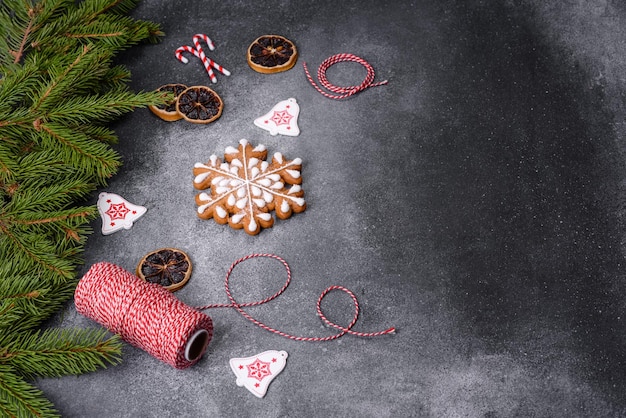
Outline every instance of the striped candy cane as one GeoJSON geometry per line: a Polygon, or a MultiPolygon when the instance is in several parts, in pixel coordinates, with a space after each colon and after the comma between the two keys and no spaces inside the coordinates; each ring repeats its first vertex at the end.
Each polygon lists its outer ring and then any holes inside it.
{"type": "Polygon", "coordinates": [[[194,44],[198,50],[200,50],[199,39],[201,39],[205,41],[211,51],[215,49],[215,45],[214,44],[208,36],[204,34],[197,34],[193,36],[193,40],[194,44]]]}
{"type": "Polygon", "coordinates": [[[212,82],[216,84],[217,80],[213,68],[225,75],[229,76],[231,73],[211,59],[206,56],[200,44],[200,40],[204,40],[210,50],[214,50],[215,46],[208,36],[201,34],[197,34],[193,36],[193,41],[195,48],[188,46],[180,46],[175,52],[175,57],[185,64],[188,63],[188,59],[182,55],[184,52],[188,52],[199,58],[202,62],[212,82]]]}
{"type": "Polygon", "coordinates": [[[201,38],[205,41],[211,50],[216,49],[213,43],[205,34],[196,34],[193,38],[193,42],[195,46],[197,51],[199,52],[199,56],[205,65],[205,67],[209,66],[212,67],[223,74],[229,77],[230,72],[222,67],[210,58],[206,57],[199,42],[201,38]]]}
{"type": "Polygon", "coordinates": [[[212,82],[215,83],[218,81],[211,67],[208,63],[204,53],[200,48],[200,51],[189,46],[181,46],[176,50],[175,54],[178,59],[182,62],[186,64],[189,60],[181,54],[184,52],[188,52],[201,59],[202,62],[212,82]]]}

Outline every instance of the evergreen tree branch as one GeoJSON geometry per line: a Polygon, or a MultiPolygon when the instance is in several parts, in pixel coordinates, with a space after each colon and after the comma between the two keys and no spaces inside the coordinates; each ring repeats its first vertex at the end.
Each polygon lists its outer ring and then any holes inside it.
{"type": "Polygon", "coordinates": [[[31,330],[37,327],[42,321],[46,320],[65,304],[68,299],[72,297],[76,283],[75,279],[62,283],[45,283],[39,276],[35,276],[29,272],[18,274],[3,265],[0,272],[0,294],[4,296],[0,300],[0,346],[4,346],[25,331],[31,330]]]}
{"type": "Polygon", "coordinates": [[[72,70],[89,51],[91,47],[87,46],[84,46],[82,51],[79,55],[63,72],[57,79],[52,80],[50,84],[37,101],[33,104],[32,109],[33,113],[36,113],[38,111],[42,104],[51,93],[63,80],[72,70]]]}
{"type": "Polygon", "coordinates": [[[22,58],[28,37],[30,35],[34,21],[34,17],[35,13],[30,9],[29,14],[30,19],[22,37],[22,40],[19,47],[18,51],[9,51],[9,53],[15,57],[13,62],[16,64],[20,62],[22,58]]]}
{"type": "MultiPolygon", "coordinates": [[[[20,186],[13,196],[13,199],[3,208],[6,215],[6,219],[17,219],[21,218],[26,214],[32,213],[51,212],[48,216],[56,216],[56,212],[63,210],[80,198],[84,197],[93,190],[93,186],[78,176],[68,179],[55,177],[51,179],[42,178],[42,174],[54,172],[54,170],[41,172],[31,177],[25,177],[29,171],[20,171],[20,186]],[[34,187],[39,182],[39,187],[34,187]]],[[[92,209],[88,210],[93,213],[92,209]]]]}
{"type": "Polygon", "coordinates": [[[118,141],[115,133],[103,125],[123,114],[147,105],[164,103],[168,98],[152,92],[133,93],[128,90],[129,70],[111,64],[118,51],[140,42],[155,42],[163,35],[158,25],[124,16],[137,4],[136,0],[0,0],[0,261],[0,409],[0,416],[57,416],[56,411],[42,393],[22,379],[28,377],[79,374],[119,362],[121,343],[116,336],[109,338],[106,330],[36,330],[43,322],[60,309],[72,296],[77,282],[76,267],[80,264],[86,238],[92,231],[88,223],[98,215],[95,206],[80,206],[88,194],[116,173],[121,163],[120,156],[109,146],[118,141]]]}
{"type": "Polygon", "coordinates": [[[69,33],[65,35],[69,38],[86,39],[90,39],[90,40],[94,39],[103,38],[118,37],[124,34],[122,31],[114,31],[116,32],[102,33],[94,33],[96,32],[88,33],[83,32],[81,33],[69,33]]]}
{"type": "Polygon", "coordinates": [[[20,377],[8,366],[0,365],[0,415],[8,417],[57,417],[59,415],[50,401],[45,398],[42,392],[25,381],[20,377]]]}
{"type": "Polygon", "coordinates": [[[34,189],[27,185],[33,180],[26,180],[24,189],[21,185],[13,195],[11,201],[0,208],[0,256],[9,258],[16,271],[23,272],[33,271],[41,275],[40,280],[46,278],[50,281],[69,280],[74,277],[74,265],[79,261],[74,258],[82,246],[84,238],[89,231],[88,222],[96,216],[95,207],[83,208],[66,208],[71,202],[71,198],[86,192],[86,185],[79,180],[71,180],[67,182],[34,189]]]}
{"type": "Polygon", "coordinates": [[[99,3],[100,4],[95,4],[96,2],[89,4],[84,4],[85,8],[93,9],[93,13],[90,18],[94,19],[101,14],[108,12],[117,8],[129,7],[126,12],[130,11],[130,9],[135,7],[137,3],[136,1],[120,0],[106,0],[99,3]]]}
{"type": "Polygon", "coordinates": [[[94,179],[98,184],[102,184],[115,173],[121,164],[121,161],[117,153],[106,144],[98,141],[94,141],[87,137],[80,131],[75,131],[61,124],[51,122],[39,125],[39,129],[47,135],[40,136],[41,145],[55,155],[62,161],[69,166],[75,167],[80,172],[91,172],[95,173],[94,179]]]}
{"type": "Polygon", "coordinates": [[[13,224],[18,224],[22,226],[30,226],[48,224],[54,223],[58,223],[62,221],[69,221],[73,219],[78,218],[82,222],[84,222],[86,218],[92,214],[93,212],[83,210],[79,208],[77,213],[75,210],[68,210],[63,212],[70,212],[59,215],[53,216],[46,215],[42,216],[33,216],[33,219],[27,219],[24,217],[20,219],[13,219],[13,224]]]}
{"type": "Polygon", "coordinates": [[[72,128],[79,131],[90,139],[109,144],[115,144],[118,142],[118,138],[112,130],[104,126],[100,126],[84,124],[83,125],[75,126],[72,128]]]}
{"type": "Polygon", "coordinates": [[[152,104],[162,103],[163,99],[162,95],[154,92],[147,92],[135,93],[123,92],[112,92],[104,94],[91,96],[73,97],[65,100],[63,104],[57,105],[54,110],[46,114],[46,119],[62,122],[73,125],[79,125],[88,121],[98,123],[109,121],[123,114],[131,111],[138,107],[145,107],[152,104]]]}
{"type": "Polygon", "coordinates": [[[37,74],[40,70],[36,67],[31,65],[25,65],[21,66],[15,65],[8,65],[3,67],[4,71],[3,77],[0,80],[0,114],[7,116],[14,110],[28,93],[32,90],[39,75],[37,74]]]}
{"type": "Polygon", "coordinates": [[[56,253],[56,247],[55,243],[46,242],[40,239],[33,241],[37,237],[29,236],[24,236],[14,233],[4,220],[0,220],[0,242],[1,250],[0,255],[6,257],[13,257],[19,261],[19,269],[27,271],[30,269],[41,272],[46,277],[54,277],[66,280],[71,279],[74,275],[74,266],[72,262],[60,258],[56,253]]]}
{"type": "Polygon", "coordinates": [[[6,346],[0,348],[0,364],[9,365],[23,375],[29,377],[39,376],[44,377],[59,377],[65,375],[76,375],[89,372],[119,363],[120,359],[121,343],[120,337],[116,335],[110,336],[106,330],[100,329],[71,329],[51,329],[43,331],[37,331],[23,335],[6,346]]]}

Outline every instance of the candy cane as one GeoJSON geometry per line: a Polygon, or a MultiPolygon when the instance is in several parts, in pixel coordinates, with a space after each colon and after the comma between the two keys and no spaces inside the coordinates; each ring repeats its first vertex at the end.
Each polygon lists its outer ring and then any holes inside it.
{"type": "Polygon", "coordinates": [[[199,45],[199,38],[203,39],[208,46],[210,50],[214,50],[215,48],[214,44],[208,36],[204,34],[197,34],[193,36],[193,41],[196,46],[197,49],[201,49],[199,45]]]}
{"type": "Polygon", "coordinates": [[[184,65],[188,63],[188,59],[181,54],[184,52],[188,52],[196,56],[197,52],[197,51],[191,47],[189,46],[181,46],[175,51],[175,55],[177,59],[181,61],[184,65]]]}
{"type": "Polygon", "coordinates": [[[195,48],[195,49],[189,46],[180,46],[175,52],[175,57],[185,64],[188,63],[188,59],[181,54],[184,52],[188,52],[199,58],[202,62],[212,82],[216,84],[217,80],[213,68],[225,75],[228,76],[232,74],[210,58],[207,57],[200,44],[200,40],[204,40],[210,50],[214,50],[215,48],[214,44],[208,36],[204,34],[197,34],[192,38],[195,48]]]}
{"type": "Polygon", "coordinates": [[[177,58],[182,62],[186,64],[188,61],[188,59],[182,55],[182,52],[188,52],[201,59],[202,62],[212,82],[215,83],[218,81],[210,65],[209,64],[203,51],[200,48],[200,51],[189,46],[182,46],[177,49],[175,53],[177,58]]]}
{"type": "Polygon", "coordinates": [[[214,61],[210,58],[206,57],[199,42],[201,37],[207,44],[212,51],[216,48],[213,43],[207,36],[203,34],[196,34],[193,38],[193,42],[195,46],[197,51],[199,52],[199,56],[205,65],[205,67],[209,66],[212,67],[223,74],[229,77],[230,72],[214,61]]]}

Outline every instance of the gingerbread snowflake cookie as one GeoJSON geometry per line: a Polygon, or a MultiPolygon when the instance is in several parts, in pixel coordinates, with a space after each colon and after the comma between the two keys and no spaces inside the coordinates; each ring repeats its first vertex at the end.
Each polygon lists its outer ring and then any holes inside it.
{"type": "Polygon", "coordinates": [[[262,228],[271,228],[274,222],[273,211],[279,219],[287,219],[293,214],[306,210],[306,204],[303,198],[304,193],[300,185],[302,181],[301,172],[302,159],[287,160],[280,152],[274,154],[271,162],[266,162],[267,150],[261,143],[254,148],[246,139],[242,139],[238,147],[226,147],[223,161],[213,154],[206,164],[196,163],[193,170],[194,178],[194,187],[199,190],[210,189],[210,193],[205,191],[196,195],[197,213],[200,218],[205,219],[213,218],[219,224],[228,224],[235,229],[243,229],[250,235],[257,235],[262,228]]]}

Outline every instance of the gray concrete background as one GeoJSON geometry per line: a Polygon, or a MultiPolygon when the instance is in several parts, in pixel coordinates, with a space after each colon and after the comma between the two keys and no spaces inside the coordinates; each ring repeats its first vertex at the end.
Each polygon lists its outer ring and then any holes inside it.
{"type": "MultiPolygon", "coordinates": [[[[149,90],[170,82],[211,85],[202,66],[195,58],[186,66],[175,60],[174,50],[199,32],[208,34],[218,47],[209,55],[233,73],[212,86],[226,102],[222,117],[210,126],[163,122],[143,108],[116,123],[124,166],[106,189],[149,209],[131,230],[102,237],[99,219],[87,246],[85,271],[92,263],[108,260],[132,271],[143,254],[166,245],[180,248],[189,253],[195,266],[191,282],[176,295],[190,306],[227,301],[222,284],[226,270],[235,259],[254,252],[272,252],[286,259],[295,275],[287,292],[270,304],[248,310],[262,321],[287,332],[309,336],[332,335],[315,316],[315,300],[325,287],[339,283],[354,291],[363,309],[356,331],[377,331],[395,325],[397,335],[368,339],[347,336],[330,343],[304,343],[283,339],[254,326],[232,310],[212,310],[216,333],[203,359],[191,369],[179,371],[126,344],[122,364],[88,375],[36,381],[65,417],[154,417],[158,416],[221,417],[400,417],[551,417],[626,416],[626,353],[624,253],[624,155],[626,67],[626,6],[618,0],[333,1],[142,1],[133,16],[159,22],[167,35],[160,44],[139,46],[119,57],[133,72],[132,89],[149,90]],[[292,158],[301,157],[307,210],[253,237],[195,216],[192,165],[237,144],[242,137],[292,158]],[[301,65],[305,60],[314,71],[325,58],[344,51],[366,58],[388,85],[367,90],[342,102],[321,97],[307,82],[301,65]],[[236,385],[227,360],[252,355],[270,349],[288,351],[287,365],[262,400],[236,385]],[[245,58],[246,47],[257,37],[273,32],[294,40],[301,55],[295,68],[283,73],[263,76],[248,68],[245,58]],[[279,101],[294,96],[300,104],[300,137],[271,136],[251,123],[279,101]]],[[[257,259],[239,267],[232,290],[241,302],[266,297],[282,286],[284,278],[279,264],[257,259]]],[[[356,64],[336,64],[327,74],[335,84],[359,84],[366,72],[356,64]]],[[[346,298],[332,294],[324,305],[330,318],[346,324],[353,311],[346,298]]],[[[60,326],[96,327],[69,305],[58,320],[60,326]]]]}

